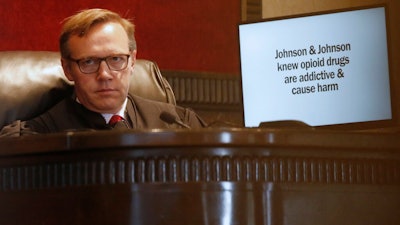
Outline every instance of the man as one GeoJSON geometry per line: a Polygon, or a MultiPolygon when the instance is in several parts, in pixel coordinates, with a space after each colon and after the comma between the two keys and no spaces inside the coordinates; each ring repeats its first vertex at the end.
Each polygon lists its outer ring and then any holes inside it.
{"type": "Polygon", "coordinates": [[[62,101],[48,111],[36,118],[22,122],[18,121],[18,126],[13,125],[11,130],[10,126],[3,128],[2,133],[8,133],[16,127],[20,129],[18,134],[31,133],[51,133],[72,130],[90,129],[97,130],[111,129],[115,126],[108,123],[113,122],[116,114],[120,116],[118,126],[131,129],[146,128],[175,128],[189,126],[193,128],[205,127],[205,123],[192,111],[175,105],[148,100],[137,96],[133,96],[128,93],[130,78],[135,65],[137,50],[134,35],[134,25],[114,12],[102,9],[88,9],[80,12],[66,19],[61,33],[60,40],[61,63],[65,74],[69,80],[74,82],[74,95],[62,101]],[[167,120],[173,120],[165,122],[159,117],[163,112],[167,112],[167,120]]]}

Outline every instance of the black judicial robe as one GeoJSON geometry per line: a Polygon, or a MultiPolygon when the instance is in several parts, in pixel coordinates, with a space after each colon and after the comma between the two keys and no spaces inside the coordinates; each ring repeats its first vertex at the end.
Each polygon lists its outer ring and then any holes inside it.
{"type": "MultiPolygon", "coordinates": [[[[1,136],[17,136],[34,133],[52,133],[69,131],[90,130],[106,130],[111,128],[104,119],[101,114],[88,110],[82,105],[76,102],[72,96],[63,100],[46,112],[39,116],[31,120],[25,121],[17,121],[9,126],[4,127],[1,132],[1,136]],[[16,131],[17,127],[20,130],[16,131]]],[[[167,103],[155,101],[133,95],[129,95],[125,113],[125,118],[130,129],[177,128],[182,128],[177,124],[169,124],[160,119],[161,112],[167,112],[173,115],[192,128],[198,128],[205,127],[206,124],[193,110],[167,103]]]]}

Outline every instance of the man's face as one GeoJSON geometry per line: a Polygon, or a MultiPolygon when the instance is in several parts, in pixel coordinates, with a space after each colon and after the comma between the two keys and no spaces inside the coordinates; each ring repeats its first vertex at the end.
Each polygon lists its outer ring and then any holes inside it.
{"type": "Polygon", "coordinates": [[[74,81],[75,85],[75,92],[80,103],[90,110],[101,113],[116,113],[121,109],[122,105],[126,98],[128,93],[130,77],[131,76],[136,58],[136,51],[130,52],[128,44],[128,38],[126,33],[122,26],[117,23],[110,22],[95,25],[85,36],[81,37],[74,35],[69,39],[68,44],[71,54],[71,58],[75,59],[102,58],[113,55],[122,54],[129,54],[128,64],[127,68],[119,71],[110,70],[105,61],[100,62],[99,71],[88,74],[82,73],[78,65],[75,61],[67,59],[62,59],[62,63],[65,74],[69,80],[74,81]]]}

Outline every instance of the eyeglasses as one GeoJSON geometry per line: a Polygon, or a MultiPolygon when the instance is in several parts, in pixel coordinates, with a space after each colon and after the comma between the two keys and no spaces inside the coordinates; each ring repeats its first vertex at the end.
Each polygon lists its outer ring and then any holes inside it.
{"type": "Polygon", "coordinates": [[[113,55],[102,58],[93,57],[80,59],[74,59],[70,57],[69,59],[76,62],[79,68],[82,73],[89,74],[98,72],[100,65],[102,61],[105,61],[109,69],[113,71],[119,71],[123,70],[127,68],[128,62],[130,55],[126,54],[116,54],[118,55],[113,55]]]}

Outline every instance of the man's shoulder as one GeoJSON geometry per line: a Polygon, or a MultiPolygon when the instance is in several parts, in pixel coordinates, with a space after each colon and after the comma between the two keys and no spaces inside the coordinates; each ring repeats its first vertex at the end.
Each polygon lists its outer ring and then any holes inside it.
{"type": "Polygon", "coordinates": [[[69,109],[73,107],[73,103],[74,103],[71,97],[70,96],[62,99],[54,105],[44,112],[41,114],[37,116],[39,117],[45,115],[57,114],[58,115],[61,113],[66,113],[70,110],[69,109]]]}
{"type": "Polygon", "coordinates": [[[129,98],[133,101],[135,105],[139,107],[143,105],[143,106],[150,107],[160,107],[168,109],[183,108],[181,107],[170,103],[153,100],[141,97],[141,96],[129,94],[128,97],[129,98]]]}
{"type": "Polygon", "coordinates": [[[27,125],[37,132],[42,133],[50,133],[62,131],[66,130],[81,129],[88,129],[103,128],[105,124],[103,117],[98,113],[93,112],[87,109],[82,105],[76,102],[73,96],[72,97],[68,97],[62,100],[47,111],[35,118],[27,121],[27,125]]]}
{"type": "Polygon", "coordinates": [[[160,113],[167,112],[177,117],[185,123],[190,125],[192,127],[205,127],[206,124],[192,109],[169,103],[146,99],[142,97],[134,95],[127,96],[131,99],[132,103],[139,113],[139,114],[148,119],[155,119],[154,116],[155,114],[157,118],[162,114],[160,113]]]}
{"type": "Polygon", "coordinates": [[[52,128],[51,124],[55,121],[56,115],[65,114],[68,110],[70,104],[71,104],[70,100],[66,99],[62,99],[54,105],[45,111],[33,116],[34,117],[26,120],[17,120],[12,123],[8,125],[3,127],[0,132],[0,137],[13,136],[21,136],[29,134],[40,133],[46,133],[50,132],[52,128]]]}

